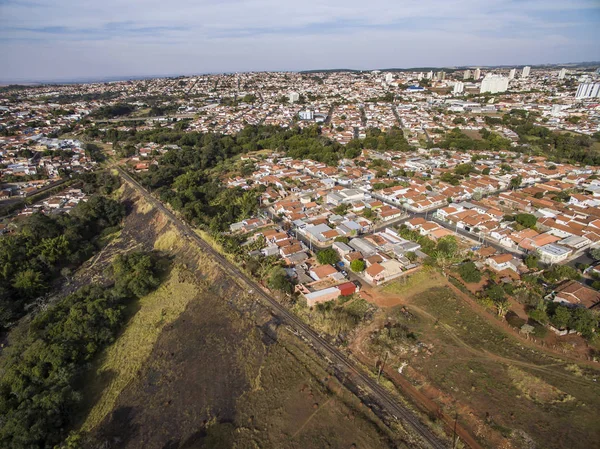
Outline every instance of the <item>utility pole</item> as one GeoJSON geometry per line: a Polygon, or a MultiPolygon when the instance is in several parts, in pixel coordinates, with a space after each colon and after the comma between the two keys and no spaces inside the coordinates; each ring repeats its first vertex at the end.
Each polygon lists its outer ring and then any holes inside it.
{"type": "Polygon", "coordinates": [[[382,364],[380,365],[378,373],[377,381],[379,384],[380,377],[389,354],[389,351],[386,351],[385,357],[382,364]]]}
{"type": "Polygon", "coordinates": [[[455,420],[453,434],[453,444],[452,449],[456,449],[456,445],[458,441],[457,434],[456,429],[457,431],[457,424],[458,416],[458,412],[456,412],[455,416],[455,420]]]}

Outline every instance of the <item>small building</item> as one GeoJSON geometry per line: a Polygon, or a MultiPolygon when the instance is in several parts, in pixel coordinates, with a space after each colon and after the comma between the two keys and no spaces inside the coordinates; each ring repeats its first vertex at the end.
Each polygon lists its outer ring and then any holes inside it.
{"type": "Polygon", "coordinates": [[[548,244],[538,248],[537,251],[540,256],[540,260],[545,263],[557,263],[561,262],[565,260],[572,254],[572,250],[566,247],[555,244],[548,244]]]}
{"type": "Polygon", "coordinates": [[[486,260],[486,264],[494,270],[499,272],[508,269],[516,270],[513,264],[511,264],[513,257],[511,254],[498,254],[490,257],[486,260]]]}

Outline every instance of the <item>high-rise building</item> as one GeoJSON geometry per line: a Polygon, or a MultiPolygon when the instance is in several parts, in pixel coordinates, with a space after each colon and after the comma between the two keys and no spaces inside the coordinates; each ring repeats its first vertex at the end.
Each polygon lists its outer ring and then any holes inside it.
{"type": "Polygon", "coordinates": [[[393,74],[391,73],[386,73],[385,77],[385,81],[388,85],[389,84],[392,82],[393,78],[393,74]]]}
{"type": "Polygon", "coordinates": [[[559,73],[558,75],[558,79],[564,79],[567,73],[567,72],[566,68],[562,68],[559,73]]]}
{"type": "Polygon", "coordinates": [[[478,80],[481,76],[481,72],[480,68],[476,68],[473,76],[474,80],[478,80]]]}
{"type": "Polygon", "coordinates": [[[521,76],[522,78],[526,78],[530,75],[531,67],[529,66],[524,66],[522,70],[522,74],[521,76]]]}
{"type": "Polygon", "coordinates": [[[484,93],[487,92],[492,93],[496,93],[505,92],[508,88],[508,78],[498,75],[487,74],[483,79],[481,83],[480,93],[484,93]]]}
{"type": "Polygon", "coordinates": [[[290,92],[289,95],[289,102],[292,103],[293,103],[299,100],[299,94],[296,92],[290,92]]]}
{"type": "Polygon", "coordinates": [[[426,79],[432,79],[433,77],[433,71],[429,71],[426,76],[426,79]]]}
{"type": "Polygon", "coordinates": [[[580,84],[577,90],[576,95],[576,99],[592,98],[596,98],[600,97],[600,81],[595,83],[584,83],[580,84]]]}
{"type": "Polygon", "coordinates": [[[423,72],[419,72],[417,76],[417,80],[422,80],[424,76],[423,72]]]}
{"type": "Polygon", "coordinates": [[[436,73],[436,78],[438,81],[442,81],[446,79],[445,78],[446,73],[444,71],[440,71],[436,73]]]}
{"type": "Polygon", "coordinates": [[[463,93],[464,89],[464,83],[459,81],[457,81],[454,85],[453,90],[453,94],[458,94],[463,93]]]}
{"type": "Polygon", "coordinates": [[[465,70],[463,76],[463,80],[467,80],[471,78],[471,70],[465,70]]]}
{"type": "Polygon", "coordinates": [[[516,73],[516,69],[512,68],[514,69],[511,69],[508,76],[509,80],[511,80],[515,78],[516,73]]]}

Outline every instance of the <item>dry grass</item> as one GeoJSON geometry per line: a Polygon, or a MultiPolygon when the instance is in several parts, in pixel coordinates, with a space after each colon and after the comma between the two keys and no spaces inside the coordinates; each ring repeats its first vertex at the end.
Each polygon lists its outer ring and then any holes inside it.
{"type": "Polygon", "coordinates": [[[431,288],[445,286],[447,281],[434,269],[429,267],[423,267],[422,269],[411,275],[403,277],[388,284],[381,288],[381,293],[393,295],[401,295],[406,298],[410,298],[431,288]]]}
{"type": "Polygon", "coordinates": [[[508,374],[514,385],[525,397],[533,401],[544,404],[571,401],[575,398],[563,392],[559,389],[545,382],[541,379],[513,366],[509,366],[507,370],[508,374]]]}
{"type": "Polygon", "coordinates": [[[136,212],[140,214],[146,214],[150,212],[154,209],[152,205],[147,202],[143,200],[139,200],[136,204],[136,212]]]}
{"type": "Polygon", "coordinates": [[[154,249],[161,251],[171,251],[180,248],[182,242],[180,234],[174,230],[170,229],[160,234],[156,240],[154,244],[154,249]]]}
{"type": "Polygon", "coordinates": [[[198,293],[198,286],[189,280],[192,276],[185,276],[185,270],[180,267],[175,267],[165,282],[155,291],[139,300],[139,309],[128,324],[125,330],[108,350],[102,360],[102,364],[95,373],[95,378],[110,377],[110,382],[104,386],[99,399],[86,418],[82,426],[83,430],[89,431],[101,422],[104,417],[111,411],[120,393],[129,383],[135,379],[142,365],[151,353],[153,347],[164,327],[175,320],[185,309],[187,305],[198,293]]]}

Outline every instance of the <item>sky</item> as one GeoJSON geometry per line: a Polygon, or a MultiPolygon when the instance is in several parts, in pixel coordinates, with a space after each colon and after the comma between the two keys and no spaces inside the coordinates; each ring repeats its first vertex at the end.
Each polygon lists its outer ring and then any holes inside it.
{"type": "Polygon", "coordinates": [[[60,81],[107,78],[254,71],[289,71],[343,68],[359,69],[541,64],[600,60],[600,0],[212,0],[0,0],[0,82],[33,81],[60,81]]]}

